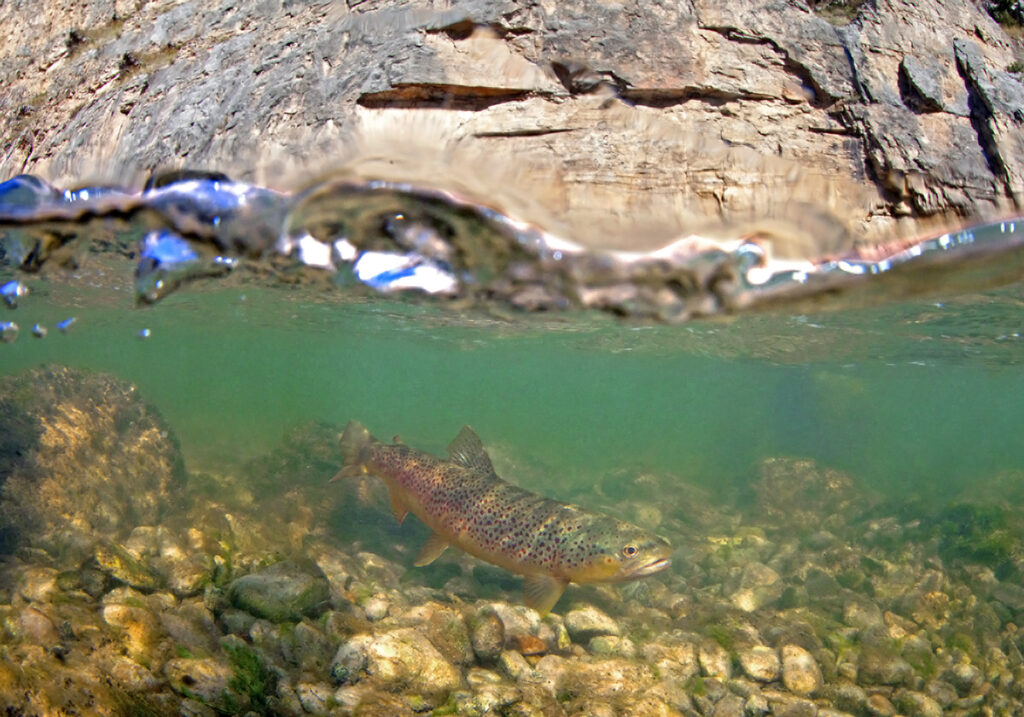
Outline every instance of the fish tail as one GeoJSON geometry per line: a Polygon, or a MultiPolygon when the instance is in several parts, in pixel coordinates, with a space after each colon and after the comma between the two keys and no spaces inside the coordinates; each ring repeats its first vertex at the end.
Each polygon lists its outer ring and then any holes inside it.
{"type": "Polygon", "coordinates": [[[338,480],[344,478],[361,476],[366,474],[365,461],[367,450],[374,439],[367,429],[357,421],[349,421],[340,439],[340,445],[344,461],[341,469],[331,480],[338,480]]]}

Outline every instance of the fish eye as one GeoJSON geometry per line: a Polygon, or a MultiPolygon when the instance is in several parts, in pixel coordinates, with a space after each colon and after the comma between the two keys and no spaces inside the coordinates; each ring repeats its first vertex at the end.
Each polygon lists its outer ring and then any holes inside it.
{"type": "Polygon", "coordinates": [[[635,557],[639,552],[638,546],[630,544],[623,547],[622,552],[623,556],[630,558],[635,557]]]}

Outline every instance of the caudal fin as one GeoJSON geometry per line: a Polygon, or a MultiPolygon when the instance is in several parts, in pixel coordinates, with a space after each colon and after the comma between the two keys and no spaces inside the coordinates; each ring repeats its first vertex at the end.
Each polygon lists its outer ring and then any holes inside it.
{"type": "Polygon", "coordinates": [[[340,439],[340,445],[343,458],[343,465],[341,469],[331,480],[337,480],[348,477],[357,477],[365,474],[364,459],[366,450],[374,439],[367,429],[357,421],[349,421],[340,439]]]}

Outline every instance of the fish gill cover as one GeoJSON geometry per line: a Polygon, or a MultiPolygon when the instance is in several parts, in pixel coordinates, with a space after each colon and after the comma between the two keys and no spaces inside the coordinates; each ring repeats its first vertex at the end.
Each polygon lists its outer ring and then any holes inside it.
{"type": "MultiPolygon", "coordinates": [[[[290,194],[233,180],[220,173],[178,172],[150,180],[142,190],[102,186],[62,190],[33,175],[20,175],[0,184],[0,260],[31,273],[48,265],[75,266],[90,252],[111,252],[134,262],[134,286],[138,302],[154,303],[188,282],[240,272],[273,281],[310,282],[352,290],[361,285],[376,291],[424,294],[458,301],[458,306],[499,304],[530,311],[595,309],[627,317],[672,322],[775,305],[845,305],[930,292],[987,288],[1019,280],[1024,252],[1024,218],[1011,218],[935,235],[816,256],[773,259],[771,238],[754,234],[723,240],[690,234],[653,251],[635,252],[593,249],[515,218],[479,200],[448,191],[395,182],[327,179],[290,194]]],[[[5,301],[13,308],[26,290],[22,282],[12,279],[1,288],[5,301]]],[[[18,331],[5,323],[5,336],[18,331]]]]}

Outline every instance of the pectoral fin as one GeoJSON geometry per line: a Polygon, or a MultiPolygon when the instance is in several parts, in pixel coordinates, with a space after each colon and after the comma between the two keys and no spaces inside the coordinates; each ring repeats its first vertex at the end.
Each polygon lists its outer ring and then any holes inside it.
{"type": "Polygon", "coordinates": [[[558,579],[549,575],[539,574],[541,575],[528,575],[524,577],[524,601],[526,605],[545,615],[553,608],[563,593],[568,581],[558,579]]]}
{"type": "Polygon", "coordinates": [[[448,546],[448,542],[436,533],[432,533],[428,538],[422,547],[413,564],[417,567],[420,567],[428,565],[438,558],[445,550],[448,546]]]}
{"type": "Polygon", "coordinates": [[[399,524],[401,524],[409,513],[409,509],[399,492],[393,489],[389,488],[389,494],[392,510],[399,524]]]}

